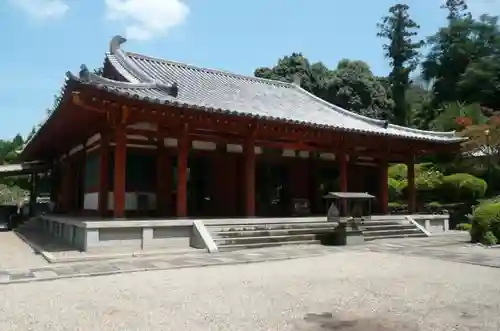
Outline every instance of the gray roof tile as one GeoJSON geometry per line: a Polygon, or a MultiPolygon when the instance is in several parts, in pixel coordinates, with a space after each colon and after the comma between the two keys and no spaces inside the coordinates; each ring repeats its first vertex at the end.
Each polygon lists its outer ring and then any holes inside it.
{"type": "Polygon", "coordinates": [[[104,89],[117,93],[154,102],[204,109],[208,111],[220,111],[261,118],[276,119],[341,130],[363,132],[369,134],[397,136],[402,138],[434,141],[439,142],[452,142],[462,140],[452,132],[435,132],[419,130],[389,124],[351,112],[329,103],[309,93],[295,84],[239,75],[223,71],[201,68],[181,63],[153,58],[133,53],[125,52],[118,47],[112,47],[112,53],[107,54],[108,62],[129,82],[119,82],[93,76],[83,80],[104,89]],[[177,84],[178,92],[174,97],[170,90],[172,84],[177,84]]]}

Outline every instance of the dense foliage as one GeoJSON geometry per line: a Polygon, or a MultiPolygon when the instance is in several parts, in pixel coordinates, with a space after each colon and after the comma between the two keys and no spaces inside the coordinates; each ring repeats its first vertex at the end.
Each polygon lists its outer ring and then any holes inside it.
{"type": "Polygon", "coordinates": [[[331,71],[321,62],[311,64],[301,53],[293,53],[292,55],[283,57],[273,68],[259,68],[255,70],[256,77],[292,82],[299,78],[301,87],[310,92],[336,105],[367,116],[385,119],[387,109],[394,107],[391,99],[384,79],[374,76],[367,64],[361,61],[353,61],[345,59],[339,62],[336,68],[331,71]]]}
{"type": "MultiPolygon", "coordinates": [[[[27,177],[6,177],[4,178],[0,177],[0,203],[9,203],[18,201],[27,195],[28,181],[27,177]]],[[[0,140],[0,164],[8,164],[14,162],[17,156],[17,152],[23,147],[24,139],[19,135],[18,135],[11,140],[0,140]]]]}
{"type": "Polygon", "coordinates": [[[497,92],[500,88],[500,30],[497,17],[486,15],[475,17],[471,15],[464,0],[449,0],[442,6],[446,19],[445,24],[432,35],[421,41],[416,38],[420,26],[411,17],[411,8],[403,2],[390,7],[386,16],[377,24],[378,34],[385,42],[383,48],[384,54],[389,61],[391,70],[386,77],[376,77],[365,62],[353,60],[343,60],[334,68],[330,69],[320,62],[310,63],[303,53],[295,53],[281,58],[275,66],[270,68],[259,68],[255,70],[255,76],[292,82],[296,76],[301,78],[301,87],[326,100],[355,112],[374,117],[387,119],[396,124],[404,124],[423,129],[455,129],[457,124],[450,121],[443,123],[444,119],[441,115],[448,112],[448,116],[463,109],[467,115],[471,108],[479,109],[479,113],[490,118],[500,106],[500,96],[497,92]],[[415,69],[421,68],[421,76],[415,69]]]}

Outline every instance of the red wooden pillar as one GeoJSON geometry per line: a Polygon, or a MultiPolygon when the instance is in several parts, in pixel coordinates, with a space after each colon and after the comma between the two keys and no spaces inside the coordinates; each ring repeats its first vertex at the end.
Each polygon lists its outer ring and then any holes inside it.
{"type": "Polygon", "coordinates": [[[177,184],[176,207],[176,217],[187,217],[187,193],[188,171],[188,161],[190,142],[188,135],[188,129],[186,124],[181,131],[178,140],[177,167],[177,184]]]}
{"type": "Polygon", "coordinates": [[[99,154],[100,152],[99,161],[99,168],[98,207],[99,216],[103,217],[107,216],[108,210],[109,181],[109,165],[110,161],[109,144],[109,135],[105,133],[101,133],[100,147],[99,154]]]}
{"type": "Polygon", "coordinates": [[[164,141],[164,137],[163,133],[159,131],[157,145],[157,157],[156,174],[157,172],[156,180],[157,198],[156,196],[157,204],[157,212],[159,216],[165,216],[168,212],[170,205],[171,170],[171,166],[170,160],[165,147],[164,141]]]}
{"type": "Polygon", "coordinates": [[[69,155],[62,161],[61,169],[62,167],[62,174],[61,187],[58,198],[59,206],[59,211],[68,213],[70,210],[70,206],[71,184],[71,170],[69,160],[69,155]]]}
{"type": "Polygon", "coordinates": [[[234,198],[234,194],[231,190],[230,186],[235,184],[232,174],[233,168],[227,155],[226,148],[227,148],[225,143],[217,143],[216,149],[213,156],[214,157],[213,161],[212,174],[209,180],[211,189],[212,201],[212,216],[228,216],[234,214],[233,209],[235,203],[232,199],[234,198]],[[225,178],[225,180],[220,180],[221,178],[225,178]]]}
{"type": "MultiPolygon", "coordinates": [[[[338,156],[339,166],[339,188],[341,192],[348,192],[348,168],[347,170],[348,163],[347,157],[348,159],[348,157],[344,148],[342,148],[338,156]]],[[[347,212],[347,201],[342,199],[341,204],[341,209],[342,209],[341,213],[343,214],[347,212]]]]}
{"type": "Polygon", "coordinates": [[[408,207],[410,214],[414,214],[416,211],[416,199],[415,178],[415,172],[414,159],[413,154],[407,164],[407,174],[408,182],[407,186],[408,196],[408,207]]]}
{"type": "Polygon", "coordinates": [[[387,158],[384,156],[380,161],[380,168],[379,175],[380,173],[379,187],[380,185],[379,192],[379,202],[380,206],[379,206],[381,214],[387,214],[388,212],[388,165],[387,158]]]}
{"type": "Polygon", "coordinates": [[[82,146],[82,154],[80,168],[80,173],[77,192],[77,199],[78,207],[82,212],[85,208],[85,201],[86,175],[87,160],[86,141],[82,146]]]}
{"type": "Polygon", "coordinates": [[[243,177],[244,183],[243,187],[244,189],[244,208],[245,216],[250,217],[255,216],[255,168],[256,164],[255,145],[255,140],[253,135],[246,139],[243,150],[244,158],[244,179],[243,177]]]}
{"type": "Polygon", "coordinates": [[[115,142],[114,165],[114,188],[113,192],[114,202],[114,218],[121,218],[125,217],[125,207],[126,185],[126,138],[125,125],[122,123],[120,123],[115,126],[115,142]]]}
{"type": "Polygon", "coordinates": [[[339,188],[341,192],[347,192],[348,190],[348,176],[347,163],[348,165],[347,155],[343,149],[339,155],[338,154],[339,168],[339,188]]]}

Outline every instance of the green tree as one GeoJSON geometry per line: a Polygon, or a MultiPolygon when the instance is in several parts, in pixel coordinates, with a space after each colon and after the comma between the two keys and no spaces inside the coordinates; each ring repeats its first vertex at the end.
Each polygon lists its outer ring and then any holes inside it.
{"type": "Polygon", "coordinates": [[[390,61],[392,68],[390,75],[389,75],[394,103],[393,121],[397,124],[402,125],[408,125],[408,117],[409,109],[406,97],[410,82],[409,75],[418,66],[419,50],[423,43],[422,41],[414,41],[419,25],[411,19],[409,12],[409,6],[404,4],[397,4],[389,8],[389,15],[383,17],[381,22],[377,25],[379,29],[378,36],[387,40],[387,44],[384,45],[385,55],[390,61]]]}
{"type": "Polygon", "coordinates": [[[446,0],[444,4],[440,7],[443,9],[449,10],[448,11],[447,19],[450,20],[458,19],[462,19],[468,16],[468,8],[467,4],[465,0],[446,0]]]}
{"type": "Polygon", "coordinates": [[[416,78],[409,86],[406,92],[406,100],[408,104],[409,109],[409,113],[408,122],[409,126],[422,129],[428,129],[428,124],[433,118],[427,119],[427,115],[433,113],[428,111],[431,106],[432,92],[427,85],[417,79],[416,78]]]}
{"type": "Polygon", "coordinates": [[[486,15],[482,15],[475,23],[472,37],[475,41],[475,52],[471,61],[461,76],[457,86],[457,92],[461,100],[468,103],[479,103],[483,106],[495,109],[500,108],[500,96],[498,93],[500,85],[500,30],[498,24],[498,17],[494,17],[486,15]]]}
{"type": "Polygon", "coordinates": [[[464,72],[474,56],[474,42],[470,39],[474,26],[474,21],[471,16],[466,10],[466,7],[462,6],[456,1],[448,1],[444,7],[448,10],[448,18],[447,25],[439,29],[437,33],[427,39],[427,45],[430,49],[425,60],[422,64],[422,70],[423,78],[433,83],[433,90],[434,96],[433,101],[434,105],[438,105],[443,102],[459,100],[458,93],[456,88],[461,76],[464,72]]]}
{"type": "Polygon", "coordinates": [[[307,58],[300,53],[294,53],[290,56],[286,56],[278,60],[278,64],[271,68],[263,67],[255,70],[255,76],[263,78],[291,82],[299,76],[301,87],[308,91],[325,100],[349,110],[373,117],[384,117],[385,111],[392,108],[392,102],[384,85],[383,80],[373,75],[368,65],[361,61],[341,60],[335,70],[331,70],[320,62],[310,64],[307,58]]]}
{"type": "Polygon", "coordinates": [[[431,129],[438,131],[454,131],[452,130],[460,131],[472,125],[482,125],[488,123],[488,118],[483,113],[481,107],[477,104],[468,104],[468,105],[458,102],[445,103],[439,111],[440,113],[433,121],[431,125],[431,129]]]}
{"type": "Polygon", "coordinates": [[[360,114],[374,118],[387,118],[387,111],[393,108],[393,103],[389,96],[388,92],[385,88],[383,83],[378,77],[374,76],[369,67],[364,61],[355,61],[344,59],[339,62],[336,69],[331,72],[326,81],[324,94],[320,96],[329,102],[349,110],[360,114]]]}
{"type": "Polygon", "coordinates": [[[326,66],[320,62],[311,65],[307,58],[301,53],[293,53],[289,56],[285,56],[277,61],[279,62],[272,68],[265,67],[257,68],[253,74],[257,77],[288,82],[294,82],[296,78],[300,78],[300,86],[306,90],[316,95],[321,95],[323,91],[326,80],[330,72],[326,66]]]}

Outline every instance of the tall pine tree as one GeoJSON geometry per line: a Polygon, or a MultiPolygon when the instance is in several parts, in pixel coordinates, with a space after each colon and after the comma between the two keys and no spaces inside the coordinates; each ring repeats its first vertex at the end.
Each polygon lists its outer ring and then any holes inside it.
{"type": "Polygon", "coordinates": [[[384,45],[385,55],[390,61],[392,68],[389,78],[392,92],[392,96],[395,105],[392,120],[395,123],[401,125],[408,125],[409,109],[406,97],[406,92],[410,85],[410,73],[417,67],[419,58],[419,49],[423,44],[423,42],[414,40],[420,27],[416,22],[411,19],[409,12],[409,6],[405,4],[397,4],[389,8],[389,14],[381,19],[383,20],[377,25],[379,29],[378,36],[387,40],[387,43],[384,45]]]}

